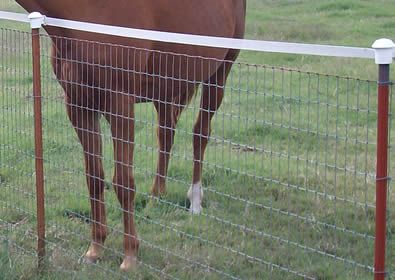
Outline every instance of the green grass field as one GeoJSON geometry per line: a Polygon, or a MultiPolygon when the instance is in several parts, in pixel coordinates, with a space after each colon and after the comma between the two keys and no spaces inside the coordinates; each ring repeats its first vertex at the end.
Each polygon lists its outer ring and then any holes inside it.
{"type": "MultiPolygon", "coordinates": [[[[206,154],[203,181],[205,191],[203,215],[193,217],[185,210],[190,206],[186,196],[192,176],[192,127],[199,108],[200,92],[183,114],[179,122],[169,171],[168,194],[156,202],[149,197],[157,156],[155,125],[156,117],[152,104],[136,105],[135,180],[138,188],[135,206],[136,225],[140,239],[139,268],[126,276],[118,271],[122,256],[122,239],[121,210],[111,186],[113,168],[111,136],[106,121],[102,122],[106,184],[107,219],[110,230],[104,255],[96,265],[82,264],[81,259],[89,244],[89,205],[80,146],[65,113],[61,89],[54,80],[48,58],[48,40],[43,38],[43,102],[47,238],[47,270],[40,274],[36,268],[35,245],[34,147],[32,108],[32,84],[28,33],[10,31],[9,29],[27,30],[26,26],[2,21],[0,28],[0,279],[116,279],[126,277],[133,279],[221,279],[225,278],[242,279],[372,279],[375,208],[375,162],[377,113],[376,90],[377,67],[374,61],[265,53],[242,52],[228,80],[225,99],[214,121],[212,136],[206,154]]],[[[248,0],[246,38],[368,47],[381,36],[395,39],[395,3],[391,1],[282,1],[248,0]]],[[[394,190],[389,188],[388,266],[390,277],[395,277],[395,247],[392,235],[395,231],[394,190]]],[[[0,4],[0,10],[19,10],[9,0],[0,4]]],[[[394,178],[395,160],[391,146],[389,175],[394,178]]],[[[390,145],[394,143],[394,122],[391,114],[390,145]]]]}

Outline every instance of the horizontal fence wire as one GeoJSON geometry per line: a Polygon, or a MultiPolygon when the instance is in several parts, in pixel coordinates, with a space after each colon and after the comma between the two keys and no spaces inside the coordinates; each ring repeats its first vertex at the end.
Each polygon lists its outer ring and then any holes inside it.
{"type": "MultiPolygon", "coordinates": [[[[61,38],[56,38],[58,45],[85,51],[81,58],[66,57],[56,63],[68,63],[77,69],[92,67],[98,73],[94,83],[84,80],[60,79],[65,86],[79,86],[91,94],[103,91],[98,100],[79,104],[67,103],[72,109],[103,114],[108,118],[125,119],[119,112],[110,112],[105,104],[112,103],[106,97],[115,94],[128,96],[128,91],[119,90],[123,86],[111,84],[107,77],[138,75],[157,84],[168,85],[174,96],[182,84],[198,89],[197,96],[188,104],[146,96],[135,107],[134,171],[136,186],[135,216],[140,244],[139,262],[143,265],[140,273],[163,273],[162,277],[187,278],[266,278],[291,279],[298,277],[309,279],[321,278],[360,277],[372,272],[375,199],[375,174],[376,82],[245,63],[234,63],[226,85],[217,85],[222,73],[200,86],[195,76],[181,77],[180,70],[184,64],[194,68],[199,60],[201,67],[215,68],[223,61],[61,38]],[[205,113],[212,109],[200,109],[200,100],[204,94],[213,94],[222,88],[226,89],[223,104],[215,115],[203,166],[204,211],[197,217],[187,212],[191,204],[185,197],[191,181],[194,156],[192,141],[201,131],[199,122],[192,130],[198,111],[205,113]],[[151,101],[184,109],[175,130],[175,140],[167,176],[167,194],[158,199],[152,197],[150,191],[153,178],[158,175],[156,166],[159,150],[156,137],[157,117],[151,101]],[[149,57],[154,62],[151,71],[129,68],[117,61],[129,61],[132,57],[135,62],[149,57]],[[89,55],[105,50],[120,59],[104,62],[89,61],[89,55]],[[155,70],[156,63],[162,66],[155,70]]],[[[49,51],[43,50],[44,129],[46,172],[46,182],[48,222],[58,229],[47,237],[59,247],[77,249],[82,257],[89,239],[89,223],[93,223],[90,213],[84,175],[93,176],[84,170],[82,150],[64,111],[64,95],[52,73],[49,51]]],[[[101,269],[117,271],[113,261],[122,257],[122,243],[121,208],[112,190],[106,190],[106,202],[110,240],[105,245],[106,253],[99,265],[101,269]]],[[[103,128],[98,134],[103,138],[103,154],[99,155],[103,162],[106,176],[105,185],[110,188],[114,164],[110,124],[103,118],[100,123],[103,128]]],[[[90,133],[89,128],[73,127],[78,131],[90,133]]],[[[43,35],[44,45],[49,47],[50,39],[43,35]]],[[[56,264],[70,271],[69,264],[56,264]]]]}
{"type": "MultiPolygon", "coordinates": [[[[35,244],[36,235],[34,226],[36,217],[35,211],[34,146],[32,102],[31,69],[30,33],[0,29],[0,141],[0,225],[1,247],[0,253],[1,263],[0,271],[8,271],[7,267],[19,266],[34,267],[36,263],[34,256],[36,251],[35,244]]],[[[5,278],[13,276],[1,273],[5,278]]]]}
{"type": "MultiPolygon", "coordinates": [[[[206,278],[253,279],[306,279],[361,278],[373,276],[376,126],[377,118],[377,82],[262,65],[218,60],[130,47],[42,35],[42,71],[47,232],[49,270],[68,277],[86,276],[124,278],[118,267],[123,256],[122,243],[122,208],[112,189],[114,166],[121,164],[114,156],[113,141],[134,143],[134,162],[129,167],[134,169],[136,192],[134,213],[140,246],[137,271],[132,274],[135,278],[196,279],[206,278]],[[84,255],[90,241],[90,228],[93,223],[85,180],[104,184],[108,231],[103,257],[91,267],[84,264],[84,255]],[[198,139],[196,150],[201,150],[203,141],[208,140],[205,156],[202,160],[203,212],[199,215],[191,215],[187,192],[192,182],[194,159],[194,139],[198,139]],[[89,146],[92,150],[85,155],[102,159],[105,177],[88,173],[84,168],[84,154],[76,132],[85,135],[96,135],[103,140],[103,154],[98,153],[94,141],[89,146]],[[175,131],[174,145],[170,152],[169,170],[166,175],[159,174],[156,166],[160,151],[157,141],[157,130],[175,131]],[[125,116],[113,103],[119,95],[129,102],[136,83],[137,78],[140,87],[152,89],[135,97],[134,116],[125,116]],[[125,140],[111,133],[114,122],[134,122],[134,140],[125,140]],[[195,122],[198,114],[211,114],[219,104],[215,96],[223,90],[225,94],[221,105],[213,117],[210,136],[203,128],[203,122],[195,122]],[[220,82],[225,76],[224,71],[218,71],[209,80],[199,81],[199,73],[213,71],[221,64],[233,66],[225,85],[220,82]],[[151,188],[155,177],[166,178],[167,193],[159,198],[152,197],[151,188]],[[176,128],[173,121],[157,124],[164,107],[181,112],[176,128]],[[101,131],[85,126],[94,115],[101,115],[101,131]],[[65,110],[65,103],[70,112],[80,112],[78,124],[70,122],[65,110]],[[53,57],[50,50],[52,42],[56,42],[64,56],[53,57]],[[77,89],[73,94],[84,96],[79,102],[64,93],[73,88],[77,89]],[[162,100],[152,88],[163,90],[173,98],[162,100]],[[106,53],[114,59],[94,60],[97,53],[106,53]],[[189,102],[180,98],[195,89],[196,93],[189,102]],[[148,59],[148,69],[141,69],[135,65],[148,59]],[[62,76],[54,77],[53,69],[61,65],[62,76]],[[208,97],[210,101],[207,108],[201,108],[201,101],[208,97]],[[159,116],[152,103],[159,107],[159,116]]],[[[0,142],[0,212],[0,236],[9,265],[18,265],[18,260],[24,261],[17,269],[27,272],[35,267],[35,225],[34,156],[30,45],[30,34],[1,28],[1,45],[0,142]]],[[[390,182],[388,227],[392,233],[394,214],[391,206],[394,196],[390,182]]],[[[390,276],[393,271],[392,237],[389,233],[387,254],[390,276]]],[[[390,171],[394,170],[391,144],[390,171]]],[[[391,110],[391,129],[394,124],[391,110]]]]}

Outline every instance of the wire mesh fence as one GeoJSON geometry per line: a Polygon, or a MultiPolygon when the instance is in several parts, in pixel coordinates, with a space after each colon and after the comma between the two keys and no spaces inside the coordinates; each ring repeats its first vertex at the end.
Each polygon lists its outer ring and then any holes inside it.
{"type": "Polygon", "coordinates": [[[36,234],[34,224],[35,220],[34,165],[34,138],[32,126],[33,115],[31,103],[32,99],[31,70],[30,33],[1,29],[1,38],[0,42],[1,48],[1,62],[0,66],[1,76],[1,97],[0,108],[1,112],[0,153],[0,170],[1,196],[0,218],[1,222],[0,229],[0,236],[2,243],[0,254],[2,266],[11,254],[18,260],[22,259],[26,263],[35,264],[35,246],[36,234]]]}
{"type": "MultiPolygon", "coordinates": [[[[248,63],[225,61],[143,49],[42,35],[42,68],[43,114],[48,271],[76,277],[108,274],[114,277],[193,279],[267,279],[295,279],[371,278],[373,274],[375,207],[375,166],[377,107],[377,82],[248,63]],[[119,265],[123,257],[123,209],[112,189],[114,172],[125,167],[134,170],[135,199],[133,212],[139,240],[138,269],[130,274],[119,273],[119,265]],[[87,180],[96,193],[105,188],[105,197],[96,197],[93,201],[105,203],[108,234],[101,257],[93,266],[84,264],[84,257],[91,239],[91,227],[103,227],[105,221],[92,219],[99,214],[91,211],[87,180]],[[202,186],[203,193],[202,212],[198,215],[191,214],[191,204],[201,193],[192,191],[191,199],[186,195],[191,186],[202,186]],[[134,147],[134,161],[125,165],[123,155],[131,153],[130,142],[134,147]],[[159,197],[153,196],[151,190],[162,190],[165,178],[167,191],[159,197]],[[157,166],[158,158],[170,157],[169,164],[157,166]],[[55,57],[51,51],[52,42],[56,43],[60,55],[55,57]],[[93,166],[85,166],[84,156],[95,159],[93,166]],[[203,73],[213,73],[210,79],[200,80],[203,73]],[[135,67],[148,60],[146,69],[135,67]],[[104,59],[94,59],[98,53],[105,53],[104,59]],[[226,68],[232,66],[225,85],[226,68]],[[207,139],[208,143],[203,159],[201,154],[207,139]],[[206,120],[212,113],[211,128],[206,120]],[[174,133],[174,146],[169,150],[174,133]],[[85,144],[85,155],[80,141],[85,144]],[[136,95],[136,86],[142,90],[136,95]],[[202,177],[197,175],[202,167],[202,177]],[[225,93],[221,103],[222,89],[225,93]]],[[[0,230],[8,265],[14,265],[22,273],[28,273],[35,265],[35,215],[33,126],[31,88],[30,34],[1,28],[1,103],[0,230]]],[[[388,234],[387,264],[393,269],[392,235],[388,234]]],[[[393,232],[394,209],[389,208],[388,231],[393,232]]],[[[115,188],[128,186],[123,177],[115,175],[115,188]]],[[[389,188],[389,206],[394,199],[393,190],[389,188]]],[[[394,170],[394,160],[390,156],[390,171],[394,170]]],[[[394,124],[391,110],[391,129],[394,124]]],[[[389,139],[393,143],[393,132],[389,139]]]]}

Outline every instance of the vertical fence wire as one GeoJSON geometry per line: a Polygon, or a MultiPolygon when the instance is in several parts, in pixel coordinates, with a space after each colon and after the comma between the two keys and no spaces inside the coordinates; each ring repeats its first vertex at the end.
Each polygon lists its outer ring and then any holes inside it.
{"type": "Polygon", "coordinates": [[[0,70],[1,81],[0,106],[1,117],[0,132],[0,184],[1,188],[0,203],[0,234],[2,242],[2,248],[1,252],[3,276],[7,277],[8,268],[19,269],[24,267],[29,270],[36,266],[35,255],[36,248],[34,241],[36,237],[34,226],[36,221],[34,168],[34,145],[32,99],[31,75],[32,71],[31,62],[31,41],[29,33],[1,28],[0,31],[1,35],[0,46],[1,55],[0,70]]]}
{"type": "MultiPolygon", "coordinates": [[[[184,263],[188,267],[211,274],[231,278],[257,277],[262,276],[318,278],[325,274],[335,278],[345,274],[355,275],[372,271],[371,253],[359,254],[365,248],[373,248],[373,232],[374,194],[374,166],[376,103],[372,94],[376,91],[374,82],[265,66],[236,63],[225,87],[227,94],[220,110],[214,118],[214,126],[204,164],[203,184],[205,193],[204,212],[199,216],[189,217],[186,195],[192,173],[185,168],[193,159],[190,146],[184,145],[193,135],[190,131],[200,106],[199,96],[186,108],[177,127],[175,145],[171,153],[171,163],[167,179],[169,187],[168,194],[153,203],[149,192],[152,178],[157,172],[155,164],[157,152],[155,130],[156,126],[151,104],[137,104],[135,115],[135,170],[137,183],[136,216],[142,250],[148,254],[139,261],[159,271],[163,269],[156,258],[147,252],[157,252],[173,263],[184,263]],[[256,267],[257,271],[243,271],[243,258],[248,266],[256,267]],[[202,250],[193,246],[195,242],[201,243],[202,250]],[[236,262],[239,271],[231,271],[236,262]],[[229,264],[226,255],[234,259],[229,264]],[[185,247],[179,251],[180,241],[185,247]],[[164,240],[156,236],[159,231],[164,240]],[[187,252],[188,247],[196,253],[187,252]],[[255,81],[250,77],[254,73],[255,81]]],[[[46,136],[54,147],[48,159],[73,153],[72,161],[60,162],[70,167],[59,168],[59,163],[51,160],[50,170],[68,172],[75,180],[63,180],[76,187],[69,186],[70,201],[63,197],[64,204],[54,206],[68,221],[54,221],[55,228],[78,233],[77,239],[89,241],[89,228],[83,221],[92,222],[89,213],[87,192],[83,189],[84,177],[82,154],[74,135],[68,131],[66,140],[58,133],[67,131],[67,121],[62,113],[63,107],[60,96],[48,98],[49,110],[58,109],[57,118],[47,117],[47,130],[59,130],[46,136]],[[78,230],[61,224],[78,220],[78,230]],[[80,174],[77,182],[75,173],[80,174]]],[[[174,73],[178,67],[176,55],[129,48],[128,53],[142,57],[157,55],[174,73]]],[[[113,164],[110,133],[103,128],[104,155],[105,174],[111,174],[113,164]]],[[[92,44],[72,40],[71,46],[92,51],[103,48],[110,52],[121,52],[118,46],[92,44]]],[[[115,198],[109,191],[106,197],[108,216],[121,210],[115,198]]],[[[159,76],[158,83],[180,82],[169,73],[148,73],[144,76],[159,76]]],[[[119,239],[123,229],[116,219],[109,219],[110,229],[119,239]]],[[[104,64],[99,69],[109,68],[112,76],[119,70],[115,64],[104,64]]],[[[106,244],[106,249],[122,257],[118,241],[118,249],[106,244]]],[[[43,79],[54,85],[53,76],[43,79]]],[[[113,257],[108,257],[105,262],[112,263],[113,257]]],[[[206,85],[216,88],[215,81],[206,85]]],[[[108,187],[112,180],[105,180],[108,187]]],[[[177,276],[183,278],[182,272],[177,276]]]]}
{"type": "MultiPolygon", "coordinates": [[[[199,82],[200,73],[211,72],[224,62],[212,59],[78,40],[42,35],[42,75],[45,172],[46,176],[47,240],[49,271],[73,277],[109,275],[114,278],[128,277],[119,271],[120,261],[123,257],[123,210],[113,190],[114,166],[121,163],[114,155],[114,143],[134,142],[133,168],[136,191],[134,214],[140,247],[136,277],[157,277],[175,279],[228,278],[233,279],[264,278],[279,279],[360,278],[373,276],[376,128],[377,117],[376,82],[270,66],[226,61],[233,66],[225,85],[221,83],[225,76],[224,70],[217,71],[209,79],[199,82]],[[84,255],[89,245],[92,225],[103,226],[103,221],[93,220],[87,181],[97,190],[104,187],[108,234],[102,257],[92,266],[84,264],[84,255]],[[199,162],[203,164],[202,185],[204,194],[202,214],[193,216],[190,212],[191,203],[186,194],[192,183],[193,167],[200,168],[199,162]],[[102,154],[95,141],[87,141],[85,155],[103,163],[104,174],[85,170],[84,154],[76,131],[82,140],[92,136],[102,139],[102,154]],[[166,176],[157,165],[157,159],[162,155],[173,132],[175,137],[166,176]],[[166,178],[167,193],[159,198],[151,196],[152,183],[166,178]],[[123,138],[133,129],[125,125],[114,133],[114,125],[134,122],[134,139],[123,138]],[[202,118],[214,112],[210,137],[205,122],[197,118],[200,111],[202,118]],[[130,116],[120,109],[125,105],[131,106],[130,95],[135,95],[134,115],[130,116]],[[207,138],[208,142],[204,158],[198,159],[192,150],[201,151],[207,138]],[[57,43],[62,57],[52,57],[51,42],[57,43]],[[157,145],[157,132],[168,135],[162,148],[157,145]],[[65,103],[71,113],[81,111],[72,124],[65,111],[65,103]],[[100,130],[87,124],[101,115],[100,130]],[[195,89],[197,93],[190,101],[179,99],[195,89]],[[53,68],[61,65],[61,76],[54,77],[53,68]],[[220,109],[218,97],[223,88],[225,92],[220,109]],[[173,98],[164,101],[158,96],[163,93],[173,98]],[[147,59],[149,70],[138,68],[147,59]],[[174,114],[167,113],[170,104],[174,114]],[[116,97],[125,97],[119,104],[116,97]],[[107,54],[96,60],[97,54],[107,54]]],[[[7,251],[14,263],[16,259],[28,259],[25,252],[35,253],[35,223],[31,80],[30,41],[28,33],[2,30],[1,51],[1,131],[0,135],[1,169],[1,238],[7,242],[7,251]]],[[[390,206],[388,220],[391,230],[393,226],[393,210],[390,206]]],[[[390,248],[387,252],[390,272],[393,253],[390,248]]],[[[394,201],[390,183],[388,201],[394,201]]],[[[390,233],[386,244],[392,244],[390,233]]]]}

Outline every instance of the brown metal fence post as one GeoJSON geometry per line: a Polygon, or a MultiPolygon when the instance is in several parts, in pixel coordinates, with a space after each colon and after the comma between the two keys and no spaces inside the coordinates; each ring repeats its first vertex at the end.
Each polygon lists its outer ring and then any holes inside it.
{"type": "Polygon", "coordinates": [[[41,93],[40,49],[40,29],[45,18],[39,13],[33,13],[29,15],[32,32],[32,52],[33,74],[34,119],[35,152],[36,191],[37,213],[37,242],[38,266],[39,270],[42,270],[44,266],[45,250],[45,215],[44,192],[44,181],[43,158],[42,124],[41,93]]]}
{"type": "Polygon", "coordinates": [[[376,182],[376,223],[375,246],[374,279],[379,280],[385,279],[386,275],[385,261],[386,259],[386,226],[387,198],[388,170],[388,130],[389,108],[389,89],[390,85],[389,72],[390,67],[389,66],[392,62],[394,44],[391,40],[385,39],[379,39],[371,46],[376,50],[375,62],[379,65],[378,92],[378,114],[377,127],[376,182]]]}

